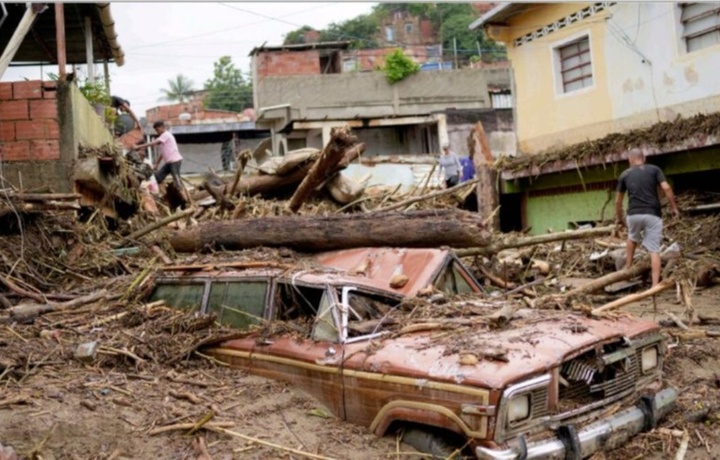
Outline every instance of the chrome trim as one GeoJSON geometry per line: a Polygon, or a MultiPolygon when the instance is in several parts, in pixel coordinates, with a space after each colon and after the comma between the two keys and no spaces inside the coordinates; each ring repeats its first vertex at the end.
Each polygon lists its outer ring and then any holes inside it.
{"type": "Polygon", "coordinates": [[[549,385],[551,378],[550,374],[545,374],[526,381],[510,386],[503,392],[502,399],[509,399],[517,395],[531,391],[549,385]]]}
{"type": "Polygon", "coordinates": [[[496,406],[492,405],[472,404],[461,404],[461,413],[468,415],[493,416],[497,415],[496,414],[496,406]]]}
{"type": "MultiPolygon", "coordinates": [[[[647,413],[638,406],[633,406],[612,415],[599,420],[588,425],[578,431],[581,452],[580,457],[585,458],[596,452],[618,447],[645,428],[647,413]]],[[[479,460],[515,460],[520,458],[533,459],[543,459],[566,458],[565,445],[558,437],[527,444],[521,447],[521,436],[508,443],[510,447],[503,449],[493,449],[480,446],[476,447],[475,453],[479,460]]],[[[649,415],[653,424],[664,417],[674,408],[677,397],[677,391],[671,388],[667,388],[654,395],[651,400],[655,409],[649,415]]]]}
{"type": "MultiPolygon", "coordinates": [[[[534,390],[545,387],[549,387],[551,380],[550,374],[544,374],[533,378],[510,386],[504,390],[497,410],[498,418],[496,426],[496,431],[495,438],[498,442],[504,440],[505,435],[507,428],[507,416],[508,404],[511,399],[516,396],[532,392],[534,390]]],[[[532,417],[532,411],[528,418],[516,423],[521,424],[535,421],[532,417]]]]}

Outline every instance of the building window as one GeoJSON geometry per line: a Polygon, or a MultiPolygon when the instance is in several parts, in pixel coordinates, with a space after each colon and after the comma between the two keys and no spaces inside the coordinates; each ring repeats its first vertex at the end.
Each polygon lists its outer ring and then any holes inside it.
{"type": "Polygon", "coordinates": [[[681,4],[682,11],[681,18],[683,30],[683,38],[685,42],[687,52],[691,52],[720,43],[720,3],[716,2],[709,3],[687,3],[681,4]]]}
{"type": "Polygon", "coordinates": [[[589,43],[589,37],[585,36],[577,40],[561,46],[556,49],[559,63],[559,68],[563,93],[567,93],[587,87],[592,86],[593,82],[591,57],[589,43]]]}
{"type": "Polygon", "coordinates": [[[406,23],[405,26],[405,33],[408,34],[412,34],[413,32],[413,24],[411,23],[406,23]]]}
{"type": "Polygon", "coordinates": [[[393,42],[394,40],[394,34],[393,27],[391,26],[386,26],[385,29],[386,41],[389,42],[393,42]]]}

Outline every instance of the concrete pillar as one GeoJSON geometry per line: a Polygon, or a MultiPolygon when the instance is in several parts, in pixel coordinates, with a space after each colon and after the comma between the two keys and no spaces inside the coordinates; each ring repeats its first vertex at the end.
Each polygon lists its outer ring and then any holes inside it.
{"type": "Polygon", "coordinates": [[[95,83],[94,60],[93,40],[92,25],[92,20],[89,16],[85,16],[85,36],[86,52],[87,70],[88,74],[87,78],[90,83],[95,83]]]}
{"type": "Polygon", "coordinates": [[[442,146],[449,143],[449,137],[447,127],[447,122],[445,114],[436,114],[435,117],[437,121],[438,137],[438,141],[439,143],[437,152],[430,152],[433,153],[440,153],[442,146]]]}

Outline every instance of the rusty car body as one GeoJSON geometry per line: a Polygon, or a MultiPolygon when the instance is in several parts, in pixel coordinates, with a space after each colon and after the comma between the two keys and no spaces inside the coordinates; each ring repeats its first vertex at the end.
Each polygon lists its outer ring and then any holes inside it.
{"type": "Polygon", "coordinates": [[[662,368],[665,345],[657,323],[626,317],[615,319],[593,319],[567,312],[518,310],[510,326],[490,329],[484,325],[446,333],[447,341],[438,340],[437,331],[398,332],[389,330],[383,322],[402,302],[430,286],[449,294],[475,294],[482,288],[452,252],[435,249],[362,248],[313,256],[314,265],[290,268],[281,266],[216,266],[197,271],[167,269],[159,278],[151,300],[164,299],[171,305],[201,313],[215,312],[220,322],[243,328],[256,324],[285,324],[280,330],[256,328],[242,338],[227,341],[205,351],[220,360],[262,376],[288,381],[314,396],[340,418],[368,427],[379,436],[406,424],[459,435],[479,459],[562,458],[584,458],[600,450],[617,447],[637,433],[652,428],[675,405],[676,391],[662,385],[662,368]],[[409,279],[400,287],[392,288],[389,281],[401,273],[409,279]],[[502,359],[486,358],[488,350],[502,348],[502,359]],[[473,360],[462,359],[470,353],[482,358],[473,360]]]}

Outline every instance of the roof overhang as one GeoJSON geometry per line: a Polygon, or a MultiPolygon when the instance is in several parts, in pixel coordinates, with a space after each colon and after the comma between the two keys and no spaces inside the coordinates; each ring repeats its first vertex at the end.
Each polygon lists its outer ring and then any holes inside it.
{"type": "Polygon", "coordinates": [[[351,41],[335,41],[333,42],[324,42],[299,44],[272,46],[262,46],[253,48],[249,54],[249,56],[253,56],[263,52],[286,51],[303,51],[315,49],[321,49],[326,50],[330,49],[337,50],[343,50],[349,48],[351,41]]]}
{"type": "Polygon", "coordinates": [[[507,20],[524,12],[529,8],[539,4],[505,2],[507,3],[501,3],[470,24],[469,27],[471,30],[489,25],[507,25],[507,20]]]}
{"type": "MultiPolygon", "coordinates": [[[[118,41],[111,12],[110,3],[64,3],[66,58],[68,64],[87,64],[85,28],[85,18],[90,17],[93,40],[93,62],[114,62],[119,66],[124,65],[124,53],[118,41]]],[[[51,2],[46,9],[37,16],[30,30],[25,36],[12,61],[10,66],[57,64],[57,50],[55,5],[51,2]]],[[[26,3],[4,3],[8,14],[0,29],[0,43],[8,43],[25,13],[26,3]]]]}

